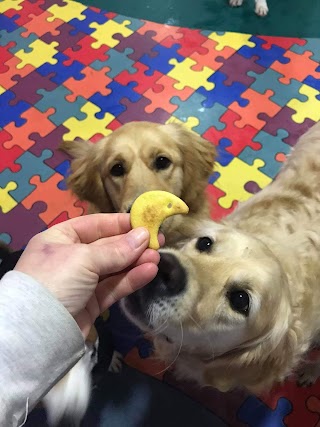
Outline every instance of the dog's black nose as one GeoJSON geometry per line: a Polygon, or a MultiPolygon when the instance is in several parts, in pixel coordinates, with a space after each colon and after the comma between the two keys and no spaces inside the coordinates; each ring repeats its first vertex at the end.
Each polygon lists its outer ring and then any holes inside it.
{"type": "Polygon", "coordinates": [[[176,256],[170,253],[161,253],[161,256],[159,264],[159,270],[157,275],[152,284],[143,288],[146,290],[149,288],[153,295],[153,297],[165,297],[176,296],[184,290],[186,286],[186,272],[176,256]]]}

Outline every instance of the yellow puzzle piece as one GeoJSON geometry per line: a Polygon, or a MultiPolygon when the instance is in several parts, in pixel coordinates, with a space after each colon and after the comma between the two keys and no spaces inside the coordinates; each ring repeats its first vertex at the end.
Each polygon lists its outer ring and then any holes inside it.
{"type": "Polygon", "coordinates": [[[17,188],[17,184],[12,181],[8,182],[8,183],[5,188],[0,188],[0,208],[4,214],[5,214],[11,211],[17,204],[16,200],[10,195],[9,196],[9,192],[14,190],[17,188]]]}
{"type": "Polygon", "coordinates": [[[57,42],[52,42],[51,44],[47,44],[39,39],[31,43],[29,46],[33,50],[30,52],[26,52],[22,49],[17,52],[15,56],[22,60],[17,66],[17,69],[20,69],[24,67],[29,64],[36,68],[39,67],[45,63],[49,63],[53,65],[57,63],[57,59],[53,57],[58,53],[58,49],[54,49],[60,44],[57,42]]]}
{"type": "Polygon", "coordinates": [[[6,12],[8,10],[12,9],[18,11],[22,9],[21,3],[25,0],[6,0],[4,1],[0,1],[0,13],[6,12]]]}
{"type": "Polygon", "coordinates": [[[64,122],[63,125],[71,131],[63,136],[63,140],[73,140],[77,137],[81,137],[81,139],[87,140],[96,134],[108,135],[112,131],[107,129],[106,130],[106,126],[116,118],[111,114],[107,112],[102,120],[95,117],[95,114],[101,111],[98,107],[90,102],[88,102],[79,110],[88,116],[83,120],[79,120],[73,117],[64,122]]]}
{"type": "Polygon", "coordinates": [[[110,20],[100,25],[100,24],[96,23],[90,23],[89,27],[97,30],[89,35],[98,41],[92,43],[92,48],[97,49],[101,47],[102,45],[106,45],[113,48],[121,42],[113,38],[113,35],[120,34],[124,37],[128,37],[134,32],[127,26],[132,23],[128,20],[124,20],[122,24],[112,20],[110,20]]]}
{"type": "Polygon", "coordinates": [[[256,44],[248,40],[252,37],[252,35],[235,33],[230,32],[226,32],[222,34],[218,34],[217,32],[213,32],[207,37],[217,42],[217,46],[214,48],[218,51],[222,51],[226,47],[232,48],[236,51],[243,47],[243,46],[254,47],[256,44]]]}
{"type": "Polygon", "coordinates": [[[299,124],[303,123],[306,118],[308,118],[316,122],[320,121],[320,100],[317,99],[316,96],[319,96],[319,91],[307,85],[303,84],[299,90],[299,94],[300,93],[308,97],[308,101],[302,102],[295,98],[291,99],[288,103],[287,106],[291,108],[297,112],[292,115],[292,119],[299,124]]]}
{"type": "Polygon", "coordinates": [[[181,125],[183,125],[192,131],[192,129],[198,126],[199,126],[200,122],[198,118],[194,117],[188,117],[186,121],[185,122],[173,116],[171,116],[166,122],[166,124],[171,123],[177,123],[181,125]]]}
{"type": "Polygon", "coordinates": [[[167,75],[178,81],[178,82],[173,85],[176,89],[181,90],[187,86],[195,90],[196,90],[203,86],[205,89],[210,90],[214,89],[215,85],[211,82],[208,82],[208,78],[213,74],[213,70],[205,66],[203,68],[201,71],[196,71],[191,68],[196,65],[196,62],[189,58],[185,58],[182,62],[179,62],[174,58],[169,60],[169,64],[174,65],[174,67],[167,75]]]}
{"type": "Polygon", "coordinates": [[[54,16],[47,18],[48,22],[51,22],[58,18],[65,22],[69,22],[73,19],[77,19],[80,21],[84,20],[86,17],[81,13],[87,9],[87,7],[75,1],[65,0],[66,5],[61,7],[55,4],[46,10],[54,16]]]}
{"type": "Polygon", "coordinates": [[[253,163],[253,165],[249,165],[238,158],[234,158],[227,166],[223,167],[217,163],[215,169],[216,172],[220,173],[220,177],[214,182],[214,185],[227,194],[220,198],[219,201],[220,206],[228,210],[232,205],[234,201],[244,201],[250,198],[252,195],[245,190],[244,186],[247,182],[252,181],[256,182],[260,188],[264,188],[273,180],[258,170],[266,164],[261,159],[256,159],[253,163]]]}

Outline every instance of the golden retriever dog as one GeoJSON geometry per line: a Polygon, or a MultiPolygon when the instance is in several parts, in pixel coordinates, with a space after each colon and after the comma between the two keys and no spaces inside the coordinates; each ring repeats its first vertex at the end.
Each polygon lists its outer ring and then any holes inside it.
{"type": "MultiPolygon", "coordinates": [[[[215,158],[215,147],[210,143],[196,134],[177,124],[162,125],[148,122],[133,122],[123,126],[108,136],[103,138],[95,144],[85,141],[63,142],[60,148],[73,157],[68,184],[69,188],[81,199],[90,203],[89,213],[96,212],[129,212],[133,202],[141,193],[151,190],[166,190],[184,199],[190,209],[190,218],[209,218],[209,209],[205,194],[208,179],[212,171],[215,158]]],[[[79,425],[88,405],[91,392],[91,371],[96,361],[96,349],[99,343],[94,327],[91,332],[92,338],[86,342],[86,354],[75,366],[48,394],[44,400],[50,424],[56,426],[62,422],[71,422],[75,425],[79,425]]],[[[179,218],[169,219],[164,224],[166,240],[173,244],[189,230],[188,220],[183,222],[179,218]]],[[[117,370],[119,363],[118,355],[116,351],[111,363],[117,370]]]]}
{"type": "Polygon", "coordinates": [[[190,238],[177,249],[162,249],[158,276],[147,286],[124,300],[122,305],[129,318],[143,329],[154,331],[156,352],[170,366],[175,363],[177,376],[194,380],[200,384],[213,386],[223,391],[239,387],[244,387],[255,393],[267,390],[274,384],[282,381],[294,372],[300,372],[300,383],[307,384],[314,382],[320,374],[320,362],[305,362],[308,349],[319,342],[320,320],[319,300],[320,292],[320,122],[300,139],[278,177],[272,184],[242,204],[221,223],[203,220],[195,221],[190,232],[195,238],[190,238]]]}
{"type": "MultiPolygon", "coordinates": [[[[181,125],[172,123],[164,125],[150,122],[132,122],[122,126],[110,135],[103,138],[95,144],[87,141],[63,142],[61,149],[70,154],[73,159],[71,166],[71,173],[68,180],[68,186],[80,199],[90,202],[90,212],[129,212],[134,200],[142,193],[152,190],[162,190],[170,192],[183,199],[190,208],[190,218],[209,218],[209,210],[205,192],[209,177],[212,172],[215,158],[215,146],[181,125]]],[[[177,218],[168,218],[163,227],[168,242],[173,245],[179,237],[182,215],[177,218]]]]}

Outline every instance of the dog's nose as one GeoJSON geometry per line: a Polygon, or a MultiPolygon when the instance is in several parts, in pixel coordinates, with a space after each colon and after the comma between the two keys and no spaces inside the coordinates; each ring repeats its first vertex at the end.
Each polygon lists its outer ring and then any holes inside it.
{"type": "MultiPolygon", "coordinates": [[[[159,265],[159,269],[158,273],[154,282],[154,296],[161,297],[165,297],[176,296],[184,290],[186,286],[186,274],[185,270],[181,264],[176,256],[170,253],[161,253],[159,265]]],[[[146,289],[149,287],[147,285],[146,289]]]]}

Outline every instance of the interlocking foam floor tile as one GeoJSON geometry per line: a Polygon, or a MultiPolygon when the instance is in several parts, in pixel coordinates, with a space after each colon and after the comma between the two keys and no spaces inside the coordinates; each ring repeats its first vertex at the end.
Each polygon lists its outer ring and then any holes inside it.
{"type": "MultiPolygon", "coordinates": [[[[60,140],[79,137],[97,140],[101,134],[109,134],[120,125],[133,119],[163,122],[174,121],[182,122],[218,146],[218,166],[208,182],[208,193],[216,220],[231,211],[239,201],[245,200],[273,180],[292,145],[319,118],[320,86],[320,41],[256,36],[247,34],[219,33],[166,26],[102,11],[67,0],[55,4],[50,0],[2,1],[0,12],[0,238],[16,249],[22,248],[34,234],[62,220],[85,213],[84,208],[65,188],[64,180],[68,164],[66,156],[57,150],[60,140]]],[[[222,394],[213,390],[197,392],[185,384],[176,384],[233,427],[248,425],[276,425],[298,426],[308,421],[308,426],[317,424],[319,410],[304,403],[320,390],[318,385],[302,391],[289,381],[285,386],[273,391],[269,398],[258,399],[239,393],[222,394]]],[[[116,346],[125,356],[126,361],[152,375],[159,371],[150,358],[150,343],[145,339],[141,339],[117,310],[113,308],[109,321],[124,328],[124,334],[114,332],[116,346]],[[125,339],[131,329],[131,340],[125,339]]],[[[164,381],[174,382],[168,373],[161,376],[164,381]]]]}

